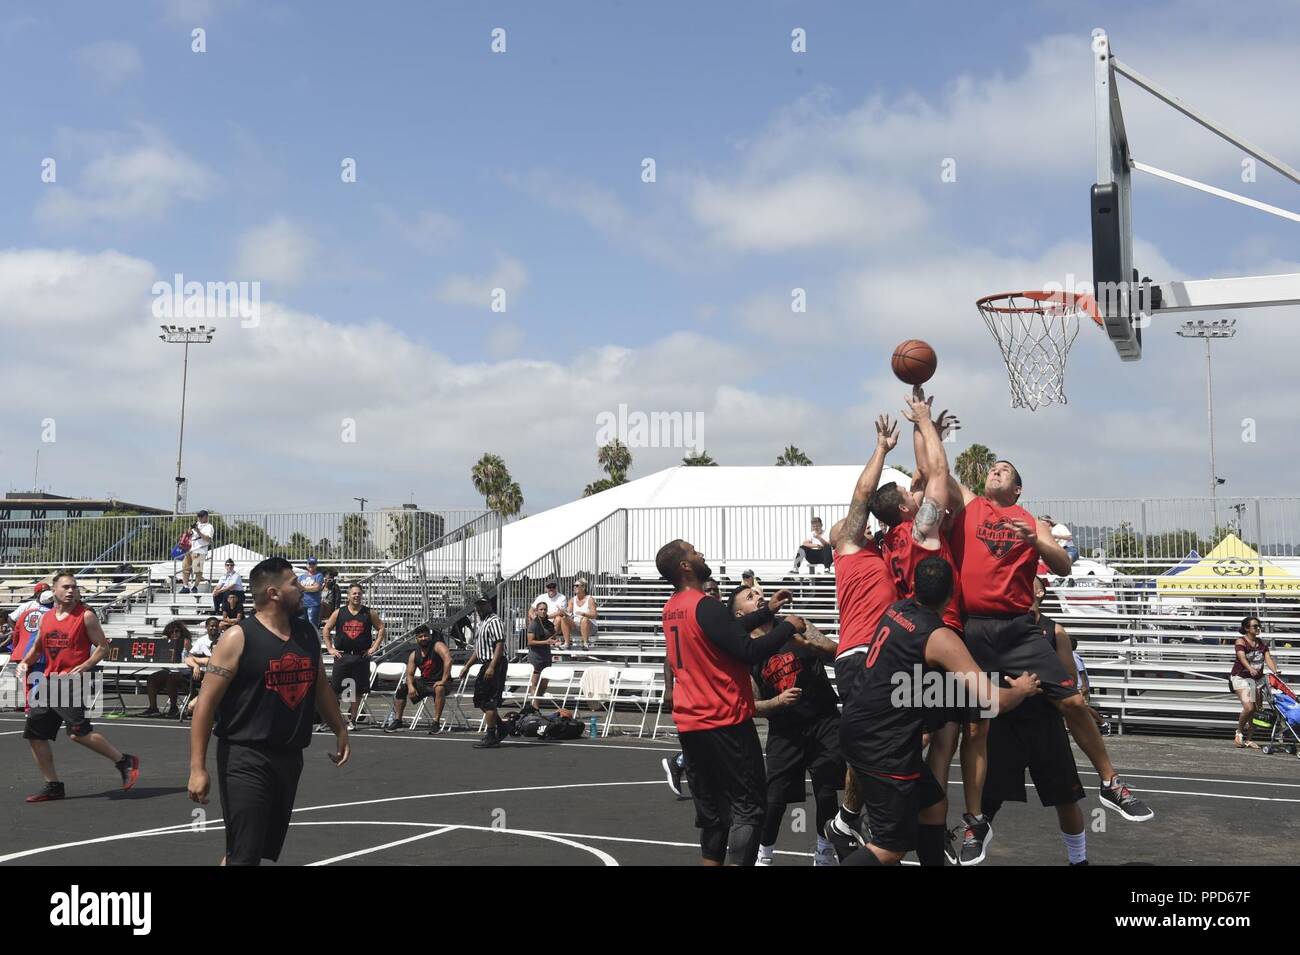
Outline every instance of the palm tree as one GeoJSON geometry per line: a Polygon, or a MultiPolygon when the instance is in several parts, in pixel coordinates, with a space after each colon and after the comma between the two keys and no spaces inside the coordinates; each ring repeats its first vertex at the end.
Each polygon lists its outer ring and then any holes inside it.
{"type": "Polygon", "coordinates": [[[992,465],[997,461],[997,456],[983,444],[972,444],[958,455],[955,461],[954,470],[959,481],[968,488],[978,493],[983,490],[985,479],[992,465]]]}
{"type": "Polygon", "coordinates": [[[615,484],[625,483],[627,473],[630,469],[632,461],[631,453],[627,446],[617,439],[601,447],[598,452],[597,462],[615,484]]]}
{"type": "Polygon", "coordinates": [[[517,482],[513,481],[504,460],[498,455],[485,453],[471,469],[471,478],[476,491],[483,495],[489,509],[507,518],[518,514],[522,509],[523,503],[522,492],[517,482]]]}
{"type": "Polygon", "coordinates": [[[582,493],[583,498],[605,491],[617,485],[609,478],[603,478],[587,484],[582,493]]]}
{"type": "Polygon", "coordinates": [[[689,467],[710,466],[718,466],[716,461],[704,450],[688,455],[682,459],[682,464],[689,467]]]}
{"type": "Polygon", "coordinates": [[[775,463],[778,466],[811,466],[813,463],[809,457],[796,446],[791,445],[786,447],[775,463]]]}

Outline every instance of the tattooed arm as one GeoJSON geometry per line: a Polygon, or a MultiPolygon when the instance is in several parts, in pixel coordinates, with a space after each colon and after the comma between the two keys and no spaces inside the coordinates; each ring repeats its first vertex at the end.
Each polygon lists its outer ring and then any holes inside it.
{"type": "Polygon", "coordinates": [[[847,516],[837,525],[832,527],[831,542],[837,553],[844,554],[854,553],[864,546],[868,519],[868,503],[871,495],[879,485],[887,453],[896,446],[898,440],[897,427],[887,415],[881,415],[876,422],[877,445],[873,454],[861,473],[854,489],[847,516]]]}

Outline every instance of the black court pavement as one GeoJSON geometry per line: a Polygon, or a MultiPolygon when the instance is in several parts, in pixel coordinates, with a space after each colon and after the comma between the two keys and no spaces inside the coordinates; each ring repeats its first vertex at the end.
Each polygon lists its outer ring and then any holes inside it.
{"type": "MultiPolygon", "coordinates": [[[[691,801],[673,798],[660,762],[677,751],[670,742],[619,738],[552,743],[510,741],[494,751],[473,749],[474,734],[389,734],[361,729],[352,735],[352,759],[340,769],[328,761],[333,736],[319,733],[308,750],[291,828],[280,865],[692,865],[699,860],[691,801]]],[[[224,852],[218,799],[201,808],[187,797],[189,728],[171,721],[128,718],[99,720],[98,727],[118,748],[140,755],[143,770],[136,788],[124,793],[112,764],[60,736],[53,749],[69,797],[63,802],[27,805],[23,797],[41,786],[17,713],[0,716],[0,865],[213,865],[224,852]]],[[[1137,825],[1101,808],[1096,796],[1098,778],[1076,750],[1085,787],[1089,858],[1094,865],[1155,865],[1292,864],[1295,820],[1300,808],[1300,759],[1234,749],[1229,741],[1127,735],[1106,740],[1114,761],[1129,784],[1155,809],[1155,819],[1137,825]]],[[[999,814],[986,865],[1063,865],[1065,858],[1054,811],[1040,807],[1031,787],[1028,805],[1008,804],[999,814]]],[[[776,865],[810,865],[815,841],[812,798],[790,810],[777,845],[776,865]]],[[[953,766],[949,823],[956,824],[960,810],[960,772],[953,766]]],[[[215,773],[215,747],[210,748],[209,771],[215,773]]]]}

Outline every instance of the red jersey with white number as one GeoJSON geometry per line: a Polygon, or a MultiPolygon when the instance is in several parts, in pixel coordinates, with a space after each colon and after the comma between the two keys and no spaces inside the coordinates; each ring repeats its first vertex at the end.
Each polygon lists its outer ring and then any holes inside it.
{"type": "Polygon", "coordinates": [[[840,618],[840,629],[837,656],[855,648],[870,644],[876,632],[876,626],[885,610],[899,598],[881,550],[869,540],[859,551],[849,554],[837,554],[835,559],[836,595],[840,618]]]}
{"type": "Polygon", "coordinates": [[[705,596],[701,590],[685,589],[674,594],[663,607],[662,620],[668,658],[673,678],[673,718],[679,732],[701,731],[735,725],[753,718],[755,711],[749,669],[744,662],[728,655],[706,637],[698,622],[697,613],[700,601],[714,599],[705,596]]]}
{"type": "Polygon", "coordinates": [[[962,618],[963,614],[962,593],[960,580],[956,572],[957,564],[946,535],[939,533],[939,549],[933,550],[925,548],[913,538],[913,521],[906,521],[890,529],[884,540],[884,555],[895,584],[898,599],[908,599],[914,596],[916,564],[927,557],[936,556],[945,559],[953,569],[953,592],[952,597],[942,616],[944,624],[959,634],[963,633],[962,618]]]}
{"type": "Polygon", "coordinates": [[[59,607],[47,612],[41,620],[39,634],[48,662],[45,672],[50,675],[68,672],[87,661],[91,655],[93,647],[88,635],[84,618],[87,608],[79,602],[74,609],[65,614],[59,607]]]}
{"type": "Polygon", "coordinates": [[[1009,522],[1017,519],[1036,529],[1037,521],[1026,509],[1017,505],[1002,507],[980,495],[966,505],[952,527],[951,544],[961,582],[965,614],[971,615],[997,615],[1030,613],[1033,601],[1033,582],[1039,558],[1037,549],[1032,542],[1023,541],[1009,522]]]}

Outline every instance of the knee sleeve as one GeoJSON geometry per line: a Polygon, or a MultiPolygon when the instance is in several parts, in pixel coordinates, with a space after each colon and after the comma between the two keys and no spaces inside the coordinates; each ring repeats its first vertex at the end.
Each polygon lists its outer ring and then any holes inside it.
{"type": "Polygon", "coordinates": [[[726,860],[728,831],[727,827],[713,827],[702,829],[700,837],[701,854],[704,859],[721,864],[726,860]]]}
{"type": "Polygon", "coordinates": [[[746,822],[732,825],[729,834],[726,859],[728,865],[747,866],[754,866],[757,857],[759,828],[746,822]]]}

